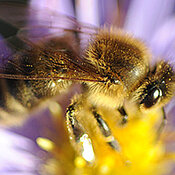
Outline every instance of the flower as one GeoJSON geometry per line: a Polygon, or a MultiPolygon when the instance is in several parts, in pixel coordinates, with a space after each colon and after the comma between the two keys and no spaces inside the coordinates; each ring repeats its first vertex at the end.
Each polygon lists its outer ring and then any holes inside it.
{"type": "Polygon", "coordinates": [[[1,146],[0,153],[0,173],[3,174],[8,174],[12,173],[21,174],[36,174],[39,172],[37,172],[39,168],[41,162],[40,158],[36,157],[34,149],[35,150],[37,150],[34,142],[27,138],[8,131],[6,130],[0,129],[0,138],[1,136],[0,142],[1,146]]]}
{"type": "MultiPolygon", "coordinates": [[[[159,141],[156,141],[157,133],[157,129],[160,124],[162,114],[162,110],[153,110],[146,114],[142,114],[128,106],[129,120],[127,125],[123,127],[116,124],[120,118],[116,112],[107,110],[101,111],[105,119],[109,124],[114,136],[120,144],[121,150],[117,151],[112,149],[101,136],[98,131],[96,124],[88,121],[92,118],[86,109],[81,112],[82,118],[82,124],[87,127],[91,140],[88,140],[88,137],[82,137],[81,143],[85,151],[89,150],[85,156],[82,152],[77,152],[76,147],[69,137],[65,123],[60,107],[57,103],[52,103],[49,108],[53,117],[47,118],[42,116],[49,115],[49,110],[40,113],[39,119],[31,119],[28,123],[21,127],[11,129],[11,133],[3,130],[3,134],[9,134],[6,138],[11,139],[12,133],[15,132],[31,139],[30,140],[22,138],[23,142],[20,145],[21,137],[18,135],[15,142],[23,147],[17,151],[15,144],[11,144],[10,148],[7,147],[10,152],[17,156],[26,149],[25,153],[21,155],[21,160],[27,160],[28,167],[25,169],[25,161],[21,165],[13,159],[12,163],[9,163],[19,171],[44,174],[105,174],[119,174],[123,175],[128,174],[132,175],[139,174],[145,175],[156,174],[158,175],[172,173],[172,166],[174,159],[174,150],[166,150],[166,142],[171,143],[171,139],[170,135],[174,133],[170,126],[165,130],[159,141]],[[39,153],[41,148],[51,154],[43,154],[39,156],[31,151],[33,146],[37,148],[35,153],[39,153]],[[40,148],[33,144],[35,139],[40,148]],[[87,159],[87,154],[91,155],[91,159],[87,159]],[[31,127],[33,129],[27,129],[31,127]],[[39,166],[35,166],[39,163],[39,166]]],[[[80,0],[75,3],[77,18],[81,21],[90,23],[98,26],[103,23],[114,24],[121,27],[125,30],[140,38],[149,46],[156,57],[164,57],[169,58],[174,55],[173,50],[174,34],[171,27],[174,25],[173,10],[174,0],[166,2],[162,0],[146,0],[142,1],[136,0],[130,0],[118,1],[110,0],[108,1],[102,0],[100,4],[96,0],[82,1],[80,0]],[[113,22],[114,18],[120,20],[117,22],[113,22]],[[100,7],[99,13],[96,13],[100,7]],[[115,13],[115,18],[113,16],[115,13]]],[[[41,1],[31,1],[32,6],[41,10],[41,16],[38,16],[38,21],[42,20],[43,10],[44,6],[50,7],[45,11],[46,17],[50,10],[59,11],[66,14],[73,15],[73,9],[69,0],[62,4],[62,1],[51,1],[43,0],[41,1]]],[[[67,106],[68,102],[63,103],[62,100],[69,96],[70,92],[66,95],[58,98],[58,100],[63,109],[67,106]]],[[[60,26],[60,22],[54,18],[51,23],[60,26]]],[[[174,108],[170,107],[167,112],[169,114],[174,108]]],[[[2,173],[7,172],[3,167],[2,173]]],[[[1,152],[0,157],[5,157],[1,152]]],[[[44,19],[50,19],[48,16],[44,19]]],[[[66,25],[63,20],[63,25],[66,25]]],[[[1,159],[4,164],[4,159],[1,159]]]]}

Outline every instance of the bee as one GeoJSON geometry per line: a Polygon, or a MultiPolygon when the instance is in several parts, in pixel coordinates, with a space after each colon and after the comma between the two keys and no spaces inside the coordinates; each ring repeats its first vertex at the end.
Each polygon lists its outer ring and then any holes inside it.
{"type": "MultiPolygon", "coordinates": [[[[13,21],[6,13],[11,12],[11,17],[14,16],[14,3],[6,5],[5,3],[1,5],[2,11],[0,17],[14,25],[21,26],[17,36],[7,39],[8,46],[2,49],[0,57],[2,65],[0,76],[0,105],[1,109],[0,118],[0,123],[12,124],[16,121],[20,120],[21,116],[30,111],[36,106],[45,100],[53,97],[68,89],[75,83],[79,83],[82,89],[82,93],[74,96],[71,103],[67,108],[66,117],[68,130],[73,141],[76,146],[80,151],[82,156],[88,147],[88,152],[92,152],[91,157],[88,157],[84,154],[84,158],[88,161],[93,161],[93,150],[91,141],[89,135],[78,116],[79,112],[84,108],[88,109],[97,125],[101,133],[106,139],[108,144],[115,150],[119,151],[120,147],[119,143],[114,137],[109,126],[103,117],[99,112],[99,109],[106,108],[118,111],[122,117],[121,123],[124,124],[128,121],[127,109],[125,109],[125,100],[134,103],[139,111],[143,111],[155,108],[162,108],[174,96],[175,84],[175,73],[173,67],[167,62],[163,60],[157,63],[153,66],[149,63],[152,57],[144,43],[123,31],[119,29],[110,28],[97,29],[81,25],[71,18],[59,15],[59,19],[63,18],[72,24],[72,27],[67,28],[57,27],[53,28],[57,30],[56,35],[48,33],[44,25],[39,27],[40,33],[44,29],[44,35],[40,35],[40,40],[37,33],[35,36],[36,29],[33,23],[30,29],[24,27],[21,21],[13,21]],[[85,36],[85,41],[88,40],[86,44],[81,39],[82,35],[85,36]],[[13,45],[13,50],[7,51],[13,45]],[[88,145],[83,146],[82,142],[88,145]],[[59,31],[63,32],[60,35],[59,31]]],[[[22,12],[23,6],[19,6],[16,11],[22,12]]],[[[164,114],[162,125],[163,126],[166,118],[164,114]]],[[[30,13],[25,10],[26,14],[30,13]]]]}

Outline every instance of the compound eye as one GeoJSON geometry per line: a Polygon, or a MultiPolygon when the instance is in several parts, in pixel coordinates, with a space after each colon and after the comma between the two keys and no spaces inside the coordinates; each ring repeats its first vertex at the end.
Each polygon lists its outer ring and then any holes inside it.
{"type": "Polygon", "coordinates": [[[161,89],[156,88],[152,88],[154,89],[151,89],[141,103],[143,103],[146,108],[150,108],[151,107],[155,104],[157,103],[158,99],[162,96],[162,92],[161,89]]]}

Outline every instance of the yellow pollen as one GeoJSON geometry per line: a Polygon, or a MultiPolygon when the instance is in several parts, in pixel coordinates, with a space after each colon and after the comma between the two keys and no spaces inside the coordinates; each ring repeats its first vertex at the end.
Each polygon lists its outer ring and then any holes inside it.
{"type": "Polygon", "coordinates": [[[58,103],[53,101],[54,102],[50,102],[49,109],[53,116],[56,117],[60,117],[62,113],[62,111],[61,107],[58,103]]]}
{"type": "Polygon", "coordinates": [[[79,156],[75,158],[74,163],[77,168],[82,168],[86,166],[86,161],[81,157],[79,156]]]}
{"type": "Polygon", "coordinates": [[[36,141],[40,148],[41,147],[43,149],[47,151],[51,151],[53,149],[54,145],[54,143],[50,140],[46,138],[38,137],[36,140],[36,141]]]}

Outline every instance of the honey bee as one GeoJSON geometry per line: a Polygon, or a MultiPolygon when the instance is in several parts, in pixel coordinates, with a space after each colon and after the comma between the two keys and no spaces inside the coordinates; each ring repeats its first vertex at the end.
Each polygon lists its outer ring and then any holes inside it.
{"type": "MultiPolygon", "coordinates": [[[[2,65],[0,76],[0,105],[1,109],[0,118],[0,123],[12,124],[22,116],[46,99],[51,98],[61,93],[76,83],[79,83],[82,88],[82,93],[74,97],[71,104],[68,106],[66,115],[68,130],[79,150],[86,149],[79,144],[83,140],[87,141],[90,148],[88,151],[92,151],[91,142],[86,130],[77,117],[80,110],[86,106],[93,116],[103,136],[107,139],[107,143],[114,149],[120,151],[120,146],[117,140],[113,136],[109,127],[102,115],[98,112],[100,108],[114,109],[120,113],[122,117],[122,124],[126,123],[128,119],[127,111],[124,104],[125,101],[130,101],[135,104],[140,111],[148,110],[154,108],[162,108],[173,97],[175,88],[175,73],[172,66],[167,62],[163,60],[151,66],[150,62],[151,56],[148,49],[143,42],[121,30],[112,28],[92,29],[87,26],[80,25],[74,20],[64,16],[64,20],[71,21],[73,27],[65,28],[57,27],[58,31],[61,30],[63,34],[51,35],[47,36],[47,32],[38,40],[36,34],[31,40],[30,35],[35,28],[34,26],[28,29],[21,25],[20,21],[15,22],[10,18],[8,18],[7,12],[9,8],[14,9],[14,4],[9,5],[2,4],[0,17],[13,25],[18,23],[21,28],[18,33],[17,37],[6,39],[9,46],[2,50],[0,57],[2,65]],[[81,35],[85,35],[88,40],[88,44],[81,44],[81,35]],[[4,53],[12,44],[15,49],[10,51],[8,55],[4,53]],[[85,29],[91,32],[82,32],[85,29]]],[[[86,157],[86,161],[91,161],[93,158],[86,157]]],[[[164,116],[162,126],[165,120],[165,114],[164,116]]],[[[21,6],[17,11],[21,11],[21,6]]],[[[40,27],[40,31],[44,28],[40,27]]]]}

